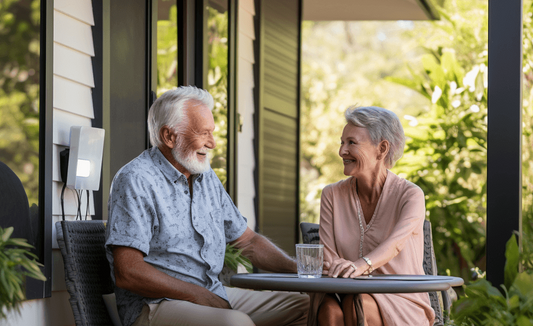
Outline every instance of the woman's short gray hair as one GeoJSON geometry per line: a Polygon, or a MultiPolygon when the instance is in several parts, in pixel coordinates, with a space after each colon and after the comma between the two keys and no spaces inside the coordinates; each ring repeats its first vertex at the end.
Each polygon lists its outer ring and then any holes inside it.
{"type": "Polygon", "coordinates": [[[159,134],[162,127],[167,126],[176,131],[177,131],[182,124],[186,122],[186,115],[184,114],[186,107],[187,101],[197,101],[205,105],[211,110],[214,108],[214,102],[210,93],[205,90],[192,86],[181,86],[177,88],[167,91],[154,102],[149,111],[147,120],[150,139],[153,146],[159,147],[162,143],[159,134]]]}
{"type": "Polygon", "coordinates": [[[369,132],[372,143],[377,147],[382,140],[388,141],[390,148],[384,163],[387,168],[392,168],[398,159],[402,158],[405,144],[405,138],[404,131],[399,119],[395,113],[384,108],[371,106],[369,107],[359,107],[351,106],[345,112],[346,121],[358,127],[366,128],[369,132]]]}

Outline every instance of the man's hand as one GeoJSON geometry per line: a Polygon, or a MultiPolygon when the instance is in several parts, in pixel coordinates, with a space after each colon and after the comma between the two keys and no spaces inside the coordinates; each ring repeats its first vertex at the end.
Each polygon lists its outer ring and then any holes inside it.
{"type": "Polygon", "coordinates": [[[164,298],[162,297],[187,301],[201,305],[225,309],[231,309],[229,303],[210,291],[200,286],[179,280],[160,271],[144,261],[143,253],[139,250],[128,247],[118,246],[113,246],[113,252],[115,281],[117,286],[142,296],[150,298],[164,298]]]}
{"type": "Polygon", "coordinates": [[[230,243],[239,249],[243,249],[242,254],[250,260],[254,266],[261,269],[274,272],[296,273],[297,271],[296,262],[290,257],[266,238],[256,233],[249,228],[247,228],[243,234],[236,240],[230,243]]]}
{"type": "Polygon", "coordinates": [[[206,289],[205,289],[204,293],[200,295],[193,301],[192,302],[199,305],[208,306],[216,308],[227,309],[232,309],[232,308],[229,303],[215,294],[206,289]]]}

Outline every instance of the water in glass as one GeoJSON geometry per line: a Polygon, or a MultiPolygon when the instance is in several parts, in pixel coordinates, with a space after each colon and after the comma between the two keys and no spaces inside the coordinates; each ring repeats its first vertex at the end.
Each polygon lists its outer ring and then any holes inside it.
{"type": "Polygon", "coordinates": [[[297,267],[298,271],[298,276],[301,278],[320,278],[322,274],[323,264],[323,244],[296,244],[297,267]]]}

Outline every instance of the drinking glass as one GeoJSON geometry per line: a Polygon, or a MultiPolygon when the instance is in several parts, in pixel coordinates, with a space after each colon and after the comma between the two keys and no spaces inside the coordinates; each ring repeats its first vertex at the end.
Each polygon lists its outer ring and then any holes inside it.
{"type": "Polygon", "coordinates": [[[297,266],[298,274],[299,278],[320,278],[322,274],[323,264],[323,244],[296,244],[296,250],[297,266]]]}

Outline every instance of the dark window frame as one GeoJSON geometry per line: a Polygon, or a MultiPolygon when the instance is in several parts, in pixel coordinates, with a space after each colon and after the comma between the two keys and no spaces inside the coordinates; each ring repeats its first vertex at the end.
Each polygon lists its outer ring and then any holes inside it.
{"type": "Polygon", "coordinates": [[[38,116],[39,124],[38,139],[38,175],[37,206],[36,213],[28,211],[31,222],[27,222],[22,216],[15,216],[14,219],[20,219],[21,223],[14,226],[17,228],[22,225],[28,226],[32,231],[32,235],[20,236],[27,239],[29,243],[36,245],[32,251],[37,257],[37,261],[42,264],[41,269],[47,281],[42,281],[27,277],[24,284],[26,300],[51,297],[52,283],[52,209],[53,137],[53,21],[54,5],[53,1],[40,0],[39,5],[39,12],[40,20],[38,30],[39,36],[38,81],[39,88],[38,99],[38,116]]]}
{"type": "MultiPolygon", "coordinates": [[[[205,88],[207,76],[207,51],[203,50],[207,48],[207,40],[205,32],[205,27],[207,23],[207,14],[205,8],[209,0],[199,0],[194,2],[194,6],[190,6],[190,1],[182,0],[178,0],[178,67],[185,67],[178,70],[178,84],[183,85],[190,84],[186,82],[185,62],[189,63],[194,61],[194,83],[189,83],[200,88],[205,88]],[[186,41],[187,33],[187,26],[194,26],[194,58],[187,57],[188,50],[183,47],[190,43],[186,41]],[[187,21],[187,17],[194,17],[192,23],[187,21]]],[[[228,93],[227,108],[228,112],[227,119],[227,163],[226,170],[227,176],[226,189],[236,206],[237,204],[237,141],[238,137],[237,82],[238,69],[237,64],[238,59],[237,55],[238,39],[238,0],[228,0],[228,83],[227,87],[228,93]]]]}
{"type": "Polygon", "coordinates": [[[52,293],[52,229],[53,225],[52,210],[53,138],[53,25],[54,1],[40,0],[40,45],[39,110],[39,215],[42,220],[42,227],[39,238],[43,240],[41,252],[37,253],[40,261],[43,265],[41,269],[47,280],[44,282],[29,278],[26,279],[26,295],[27,299],[38,299],[51,297],[52,293]]]}

